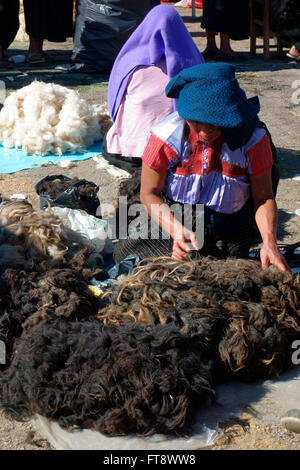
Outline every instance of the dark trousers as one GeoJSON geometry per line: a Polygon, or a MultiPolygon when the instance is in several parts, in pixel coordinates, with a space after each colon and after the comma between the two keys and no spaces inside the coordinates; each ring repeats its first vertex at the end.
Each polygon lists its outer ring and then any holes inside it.
{"type": "Polygon", "coordinates": [[[24,10],[26,26],[26,31],[28,35],[40,40],[48,40],[52,42],[65,42],[67,38],[73,36],[73,0],[24,0],[24,10]]]}
{"type": "Polygon", "coordinates": [[[102,150],[102,154],[103,158],[109,162],[109,163],[129,172],[132,173],[138,168],[142,166],[142,159],[137,157],[129,157],[123,156],[119,154],[113,154],[108,152],[107,148],[106,133],[103,138],[102,150]]]}
{"type": "MultiPolygon", "coordinates": [[[[238,211],[232,214],[226,214],[214,211],[205,206],[205,214],[204,218],[205,226],[205,236],[203,249],[200,251],[204,254],[211,254],[215,256],[225,256],[244,258],[248,258],[250,247],[255,241],[259,241],[260,235],[256,224],[252,197],[250,197],[244,206],[238,211]]],[[[279,170],[277,164],[274,163],[272,169],[272,186],[274,197],[276,197],[279,180],[279,170]]]]}
{"type": "Polygon", "coordinates": [[[19,0],[1,0],[4,9],[2,13],[0,13],[0,43],[5,51],[14,40],[19,28],[19,0]]]}

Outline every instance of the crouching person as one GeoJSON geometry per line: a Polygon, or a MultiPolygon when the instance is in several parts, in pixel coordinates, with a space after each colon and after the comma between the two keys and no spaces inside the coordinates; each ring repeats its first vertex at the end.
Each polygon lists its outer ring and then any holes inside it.
{"type": "MultiPolygon", "coordinates": [[[[217,257],[248,257],[250,247],[254,240],[256,223],[263,241],[260,255],[263,269],[273,264],[283,271],[289,270],[287,263],[280,253],[276,242],[277,222],[277,209],[274,197],[278,183],[278,173],[273,157],[270,142],[262,123],[258,120],[259,102],[257,97],[248,99],[235,78],[235,67],[229,64],[202,64],[183,70],[167,84],[166,93],[168,97],[177,99],[177,112],[173,113],[153,127],[142,158],[143,162],[140,197],[151,218],[157,222],[163,230],[168,232],[172,243],[167,246],[166,255],[171,255],[177,259],[184,259],[191,250],[199,250],[202,255],[210,254],[217,257]],[[199,203],[204,205],[204,246],[199,247],[194,229],[188,228],[173,216],[169,208],[175,202],[183,206],[188,205],[194,209],[199,203]]],[[[161,255],[161,240],[151,240],[152,257],[161,255]]],[[[130,249],[136,253],[132,244],[130,249]]]]}

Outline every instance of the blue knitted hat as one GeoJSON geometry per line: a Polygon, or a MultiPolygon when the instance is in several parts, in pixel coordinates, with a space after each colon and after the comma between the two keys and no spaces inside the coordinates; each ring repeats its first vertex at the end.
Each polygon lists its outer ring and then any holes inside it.
{"type": "Polygon", "coordinates": [[[248,100],[245,93],[240,87],[235,77],[235,68],[233,65],[224,63],[207,63],[194,66],[183,70],[174,77],[168,84],[166,88],[166,95],[171,98],[177,98],[177,111],[182,118],[195,121],[208,123],[218,127],[227,129],[234,128],[247,121],[254,119],[258,114],[260,107],[258,97],[255,97],[248,100]]]}

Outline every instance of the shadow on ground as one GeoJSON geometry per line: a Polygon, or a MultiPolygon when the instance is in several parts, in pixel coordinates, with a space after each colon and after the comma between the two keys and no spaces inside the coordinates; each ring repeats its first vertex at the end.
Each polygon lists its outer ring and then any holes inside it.
{"type": "Polygon", "coordinates": [[[276,148],[277,152],[279,165],[280,169],[280,178],[283,179],[291,178],[296,175],[300,175],[300,149],[296,150],[281,148],[276,148]]]}
{"type": "MultiPolygon", "coordinates": [[[[107,84],[109,76],[108,74],[100,74],[74,73],[56,69],[57,66],[63,66],[70,63],[71,55],[71,51],[67,50],[63,51],[47,50],[51,55],[55,56],[55,60],[41,65],[32,65],[26,62],[15,65],[10,69],[0,69],[0,79],[5,82],[7,89],[15,90],[28,85],[33,81],[37,80],[49,83],[54,82],[59,85],[73,87],[96,84],[107,84]]],[[[10,50],[10,56],[15,55],[24,54],[24,50],[16,49],[14,50],[10,50]]]]}
{"type": "MultiPolygon", "coordinates": [[[[288,223],[293,216],[295,214],[291,214],[282,209],[278,209],[278,227],[277,231],[278,235],[278,239],[282,239],[287,236],[290,232],[286,227],[288,223]]],[[[299,236],[299,241],[300,239],[300,234],[299,236]]]]}

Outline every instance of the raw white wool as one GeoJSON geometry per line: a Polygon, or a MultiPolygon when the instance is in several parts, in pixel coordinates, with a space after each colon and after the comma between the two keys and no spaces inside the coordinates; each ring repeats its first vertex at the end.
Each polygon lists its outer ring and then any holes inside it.
{"type": "Polygon", "coordinates": [[[25,154],[44,156],[48,154],[61,155],[67,153],[82,153],[93,143],[102,139],[100,120],[100,107],[96,105],[89,105],[85,100],[81,99],[78,92],[56,84],[34,81],[30,85],[17,90],[7,97],[0,113],[0,140],[5,148],[21,148],[25,154]]]}

